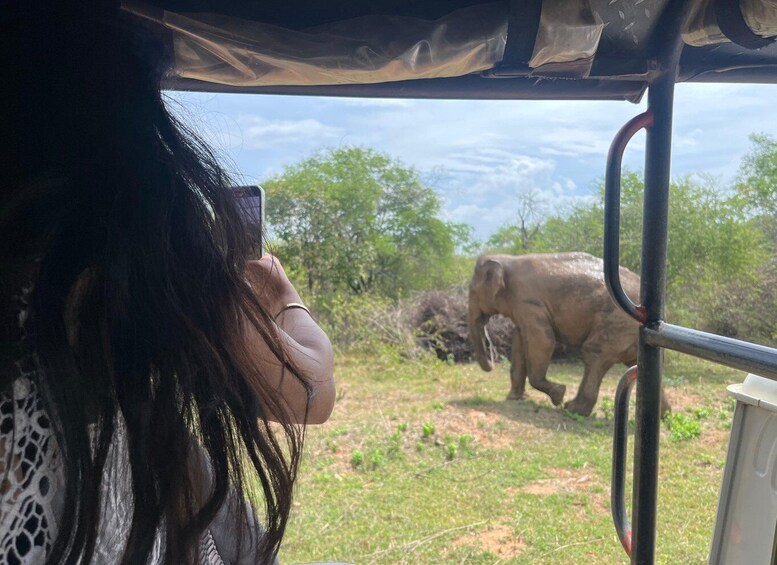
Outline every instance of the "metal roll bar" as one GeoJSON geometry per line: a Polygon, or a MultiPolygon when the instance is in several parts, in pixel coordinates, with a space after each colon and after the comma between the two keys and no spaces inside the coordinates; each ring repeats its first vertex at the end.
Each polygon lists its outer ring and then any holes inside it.
{"type": "Polygon", "coordinates": [[[672,349],[777,380],[777,350],[665,323],[668,214],[674,87],[682,45],[680,33],[691,3],[685,0],[670,0],[657,27],[655,42],[651,49],[654,74],[648,89],[648,111],[628,122],[615,137],[608,158],[605,184],[604,273],[607,286],[615,302],[627,313],[641,323],[637,369],[628,371],[621,380],[616,395],[616,422],[613,444],[614,452],[611,501],[613,517],[620,540],[630,557],[632,565],[652,565],[655,561],[655,548],[661,389],[663,365],[662,348],[672,349]],[[623,292],[619,275],[620,181],[622,153],[630,138],[641,128],[646,128],[645,183],[642,240],[640,304],[636,306],[623,292]],[[628,428],[628,396],[637,373],[633,488],[631,538],[626,517],[624,492],[626,443],[628,428]]]}
{"type": "Polygon", "coordinates": [[[608,152],[605,185],[604,211],[605,219],[604,242],[604,261],[605,281],[610,294],[619,306],[640,323],[646,322],[646,312],[644,307],[635,305],[623,290],[619,274],[620,208],[622,157],[628,143],[635,134],[642,129],[652,127],[654,119],[653,113],[650,109],[645,112],[631,119],[619,131],[613,141],[608,152]]]}
{"type": "Polygon", "coordinates": [[[613,443],[613,455],[611,479],[611,508],[613,520],[618,537],[628,556],[632,554],[632,531],[626,508],[625,497],[626,457],[627,452],[629,399],[632,387],[637,378],[637,367],[633,366],[620,379],[616,390],[615,399],[613,443]]]}

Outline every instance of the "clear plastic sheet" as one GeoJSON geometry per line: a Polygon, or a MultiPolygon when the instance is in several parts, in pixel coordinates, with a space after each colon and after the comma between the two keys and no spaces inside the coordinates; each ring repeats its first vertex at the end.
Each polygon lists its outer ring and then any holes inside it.
{"type": "MultiPolygon", "coordinates": [[[[730,40],[723,34],[718,26],[713,5],[713,0],[707,0],[696,5],[690,15],[687,27],[683,34],[683,39],[686,44],[693,46],[701,46],[729,42],[730,40]]],[[[777,0],[740,0],[740,7],[744,20],[753,33],[762,37],[769,37],[777,35],[777,0]]]]}
{"type": "Polygon", "coordinates": [[[397,16],[368,16],[296,31],[256,22],[210,14],[178,14],[165,11],[161,23],[173,33],[176,74],[182,77],[235,86],[361,84],[417,79],[459,76],[491,68],[502,59],[506,42],[508,21],[506,4],[492,3],[463,8],[435,21],[397,16]]]}
{"type": "Polygon", "coordinates": [[[604,27],[603,23],[595,17],[587,1],[573,0],[561,0],[554,2],[544,2],[534,50],[528,66],[535,68],[550,64],[587,60],[592,61],[598,47],[604,27]]]}

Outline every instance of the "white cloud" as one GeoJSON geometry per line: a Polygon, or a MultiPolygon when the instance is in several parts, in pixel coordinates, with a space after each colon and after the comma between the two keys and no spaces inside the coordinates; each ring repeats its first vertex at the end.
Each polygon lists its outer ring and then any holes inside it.
{"type": "Polygon", "coordinates": [[[413,105],[413,100],[407,99],[366,98],[343,98],[338,101],[346,106],[369,108],[407,108],[413,105]]]}
{"type": "MultiPolygon", "coordinates": [[[[592,200],[590,188],[603,177],[606,155],[613,137],[627,120],[645,110],[646,103],[551,101],[450,101],[390,99],[352,99],[175,93],[174,97],[193,109],[194,125],[234,159],[244,171],[261,180],[265,171],[277,171],[285,164],[297,162],[322,146],[352,144],[372,147],[419,169],[444,198],[446,213],[452,219],[473,224],[479,237],[488,237],[493,230],[512,218],[518,206],[518,194],[535,190],[550,211],[566,210],[573,203],[592,200]]],[[[777,135],[777,115],[770,109],[777,96],[777,86],[680,84],[676,91],[672,175],[706,171],[730,180],[750,145],[748,134],[757,130],[777,135]]],[[[644,166],[644,132],[634,137],[624,157],[624,165],[640,171],[644,166]]]]}
{"type": "Polygon", "coordinates": [[[299,143],[317,145],[324,144],[343,135],[343,129],[327,125],[316,119],[310,118],[298,120],[271,120],[261,117],[249,116],[241,118],[240,123],[244,147],[251,149],[261,149],[282,144],[292,144],[299,143]]]}
{"type": "Polygon", "coordinates": [[[537,141],[541,144],[540,151],[544,154],[559,156],[576,157],[583,155],[597,155],[606,156],[611,142],[605,132],[579,128],[557,127],[540,135],[537,141]]]}

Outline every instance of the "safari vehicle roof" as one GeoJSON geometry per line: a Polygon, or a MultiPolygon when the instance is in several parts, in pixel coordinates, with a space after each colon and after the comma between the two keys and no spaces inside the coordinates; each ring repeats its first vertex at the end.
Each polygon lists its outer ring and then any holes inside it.
{"type": "MultiPolygon", "coordinates": [[[[287,0],[283,2],[248,0],[124,0],[124,9],[142,16],[165,35],[175,53],[175,72],[167,87],[182,90],[313,95],[434,98],[640,100],[655,72],[654,55],[663,43],[677,40],[666,32],[669,20],[677,17],[671,0],[433,0],[287,0]]],[[[683,34],[684,43],[677,82],[777,83],[777,9],[773,0],[690,0],[691,12],[683,34]]]]}

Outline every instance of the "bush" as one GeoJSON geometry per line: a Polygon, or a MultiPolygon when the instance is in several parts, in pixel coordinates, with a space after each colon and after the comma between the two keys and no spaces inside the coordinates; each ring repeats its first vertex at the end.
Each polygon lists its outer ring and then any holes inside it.
{"type": "Polygon", "coordinates": [[[669,413],[664,420],[670,432],[670,440],[676,442],[687,441],[698,437],[701,433],[701,425],[696,419],[692,419],[681,413],[669,413]]]}
{"type": "Polygon", "coordinates": [[[774,346],[777,342],[777,258],[773,258],[771,262],[760,269],[754,280],[743,279],[739,281],[720,284],[708,293],[708,300],[702,302],[702,311],[697,313],[702,322],[702,329],[727,336],[774,346]]]}
{"type": "Polygon", "coordinates": [[[335,348],[341,351],[361,352],[372,353],[392,350],[406,357],[417,357],[425,352],[417,343],[405,309],[402,304],[382,296],[370,294],[338,295],[326,297],[320,297],[311,301],[311,309],[318,322],[327,333],[335,348]]]}
{"type": "MultiPolygon", "coordinates": [[[[414,297],[409,308],[409,320],[416,333],[417,343],[425,349],[432,350],[442,361],[466,362],[474,360],[474,348],[469,339],[467,316],[468,302],[467,290],[465,286],[459,285],[448,289],[423,292],[414,297]]],[[[509,358],[514,325],[509,319],[496,315],[488,325],[488,331],[497,354],[509,358]]]]}

